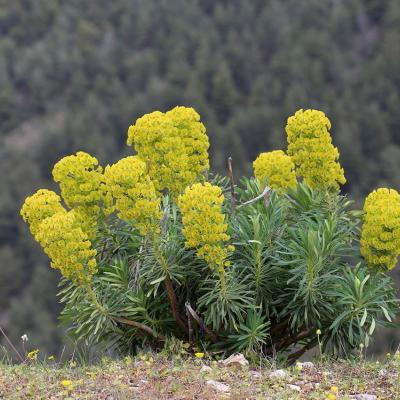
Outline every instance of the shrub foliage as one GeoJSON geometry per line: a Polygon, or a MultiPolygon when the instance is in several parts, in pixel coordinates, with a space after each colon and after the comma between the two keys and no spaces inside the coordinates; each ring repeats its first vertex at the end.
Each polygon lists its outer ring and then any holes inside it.
{"type": "Polygon", "coordinates": [[[27,198],[21,212],[31,231],[62,275],[60,297],[65,306],[60,317],[75,338],[89,343],[102,343],[125,352],[134,352],[139,345],[160,348],[171,335],[188,342],[193,347],[217,353],[241,352],[271,356],[278,351],[292,361],[317,344],[326,352],[344,356],[361,345],[366,346],[378,325],[391,325],[398,311],[398,303],[392,281],[385,272],[395,266],[400,250],[400,195],[394,190],[380,189],[368,196],[363,212],[351,209],[351,201],[340,193],[339,185],[345,182],[344,173],[339,163],[339,155],[328,130],[332,126],[323,112],[314,110],[301,110],[287,120],[288,152],[276,151],[265,153],[254,162],[256,178],[242,178],[238,186],[234,182],[230,161],[228,178],[208,174],[208,139],[199,116],[193,109],[178,107],[166,113],[155,112],[141,118],[129,128],[128,143],[134,146],[138,153],[103,169],[95,158],[82,152],[67,157],[57,163],[53,171],[54,178],[60,184],[62,200],[54,191],[42,190],[27,198]]]}

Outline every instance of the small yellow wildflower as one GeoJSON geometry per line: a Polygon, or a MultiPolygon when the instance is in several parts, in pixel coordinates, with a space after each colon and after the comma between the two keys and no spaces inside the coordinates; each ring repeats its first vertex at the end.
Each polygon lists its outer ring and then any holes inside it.
{"type": "Polygon", "coordinates": [[[320,329],[317,329],[316,332],[316,333],[319,337],[322,333],[320,329]]]}
{"type": "Polygon", "coordinates": [[[37,349],[33,350],[27,353],[27,358],[32,361],[36,361],[37,359],[37,358],[39,351],[40,350],[37,349]]]}
{"type": "Polygon", "coordinates": [[[295,366],[295,370],[296,372],[300,372],[303,368],[301,363],[299,362],[297,362],[295,366]]]}
{"type": "Polygon", "coordinates": [[[63,387],[67,389],[71,389],[73,385],[73,382],[70,380],[63,380],[60,382],[63,387]]]}
{"type": "Polygon", "coordinates": [[[196,354],[195,352],[195,357],[198,358],[204,358],[205,354],[206,353],[201,352],[197,352],[196,354]]]}
{"type": "Polygon", "coordinates": [[[333,393],[329,393],[327,396],[327,400],[336,400],[336,395],[333,393]]]}
{"type": "Polygon", "coordinates": [[[55,359],[54,355],[50,355],[48,358],[49,361],[51,361],[55,359]]]}
{"type": "Polygon", "coordinates": [[[337,393],[338,391],[338,387],[336,386],[331,386],[330,391],[334,393],[337,393]]]}

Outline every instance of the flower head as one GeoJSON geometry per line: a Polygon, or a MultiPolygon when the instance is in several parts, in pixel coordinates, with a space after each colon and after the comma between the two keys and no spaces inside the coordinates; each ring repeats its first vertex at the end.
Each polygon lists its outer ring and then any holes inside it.
{"type": "Polygon", "coordinates": [[[74,211],[66,213],[59,213],[45,219],[39,226],[36,238],[43,248],[45,252],[51,260],[52,267],[59,269],[64,277],[70,279],[76,284],[86,284],[97,270],[95,255],[97,251],[91,248],[91,243],[87,235],[82,229],[76,219],[74,211]]]}
{"type": "Polygon", "coordinates": [[[121,219],[133,222],[143,236],[158,231],[161,218],[160,200],[157,196],[155,188],[146,171],[146,165],[138,156],[131,156],[122,159],[113,165],[105,167],[105,178],[107,190],[115,202],[114,207],[121,219]]]}
{"type": "Polygon", "coordinates": [[[185,187],[199,180],[202,174],[209,169],[208,151],[209,143],[204,126],[200,121],[200,116],[193,108],[181,107],[177,107],[165,113],[157,111],[145,115],[137,120],[128,130],[128,145],[133,145],[140,159],[148,164],[150,176],[158,192],[167,188],[174,198],[182,192],[185,187]]]}
{"type": "Polygon", "coordinates": [[[34,350],[33,350],[27,353],[27,358],[32,361],[36,361],[38,356],[39,351],[40,350],[36,349],[34,350]]]}
{"type": "Polygon", "coordinates": [[[66,213],[66,211],[61,204],[61,198],[55,192],[45,189],[41,189],[31,196],[27,197],[21,209],[20,213],[25,222],[29,224],[30,231],[34,236],[37,234],[38,228],[42,221],[48,217],[50,217],[58,213],[66,213]]]}
{"type": "Polygon", "coordinates": [[[73,382],[70,380],[61,380],[60,384],[66,389],[71,389],[73,385],[73,382]]]}
{"type": "Polygon", "coordinates": [[[204,358],[205,354],[206,353],[201,352],[197,352],[196,354],[195,352],[195,357],[198,358],[204,358]]]}
{"type": "Polygon", "coordinates": [[[301,109],[296,112],[294,116],[289,117],[287,122],[286,129],[288,144],[288,155],[292,157],[296,168],[296,175],[303,177],[306,183],[312,187],[321,188],[333,188],[338,189],[339,184],[344,184],[346,181],[343,170],[337,161],[339,157],[338,149],[332,145],[332,140],[329,131],[331,124],[329,120],[322,111],[309,109],[304,111],[301,109]]]}
{"type": "Polygon", "coordinates": [[[398,256],[400,255],[400,195],[396,190],[392,189],[381,188],[376,190],[369,194],[365,201],[364,208],[363,223],[361,237],[361,253],[371,267],[382,267],[386,269],[392,269],[397,263],[398,256]]]}
{"type": "Polygon", "coordinates": [[[211,268],[217,267],[222,272],[225,266],[229,265],[226,260],[229,251],[233,251],[233,246],[226,246],[226,243],[230,238],[227,232],[227,224],[225,221],[225,216],[222,212],[221,208],[224,198],[222,191],[219,187],[207,183],[198,183],[186,188],[184,193],[178,199],[178,204],[182,213],[183,233],[186,239],[186,246],[189,248],[197,248],[197,255],[206,261],[211,268]]]}
{"type": "Polygon", "coordinates": [[[277,150],[265,153],[261,153],[253,163],[254,173],[255,177],[260,181],[264,182],[273,189],[283,191],[290,187],[294,187],[296,184],[296,176],[294,170],[294,164],[291,158],[281,150],[277,150]]]}
{"type": "Polygon", "coordinates": [[[81,151],[73,155],[67,156],[63,158],[55,164],[52,172],[54,180],[59,183],[61,194],[67,206],[75,210],[80,221],[83,230],[91,237],[95,236],[97,228],[97,219],[102,206],[106,203],[104,179],[102,167],[98,165],[98,160],[87,153],[81,151]]]}

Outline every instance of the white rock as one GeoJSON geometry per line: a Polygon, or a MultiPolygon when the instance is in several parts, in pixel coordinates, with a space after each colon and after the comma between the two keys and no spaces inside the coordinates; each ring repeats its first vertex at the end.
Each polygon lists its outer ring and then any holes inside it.
{"type": "Polygon", "coordinates": [[[262,375],[261,372],[257,371],[250,371],[250,374],[252,378],[257,379],[261,379],[262,375]]]}
{"type": "Polygon", "coordinates": [[[382,377],[387,375],[387,370],[385,369],[380,369],[382,370],[379,370],[378,374],[381,378],[382,377]]]}
{"type": "Polygon", "coordinates": [[[200,372],[205,373],[207,373],[212,371],[212,368],[206,365],[203,365],[201,369],[200,368],[200,372]]]}
{"type": "Polygon", "coordinates": [[[223,383],[212,380],[208,380],[207,382],[206,380],[206,385],[207,385],[220,392],[224,392],[226,393],[230,391],[230,387],[227,385],[223,384],[223,383]]]}
{"type": "Polygon", "coordinates": [[[283,379],[288,377],[288,372],[282,369],[278,369],[278,370],[273,371],[269,374],[269,378],[272,379],[283,379]]]}
{"type": "Polygon", "coordinates": [[[305,369],[314,369],[315,367],[314,363],[313,363],[309,361],[305,362],[302,363],[300,362],[299,361],[298,365],[305,369]]]}
{"type": "Polygon", "coordinates": [[[294,391],[300,392],[301,390],[301,388],[299,386],[291,384],[288,384],[287,387],[294,391]]]}
{"type": "Polygon", "coordinates": [[[244,367],[249,365],[249,363],[247,359],[240,353],[236,354],[233,354],[229,357],[226,359],[221,361],[220,363],[224,366],[235,366],[244,367]]]}
{"type": "Polygon", "coordinates": [[[357,394],[352,397],[355,400],[377,400],[377,396],[369,394],[357,394]]]}

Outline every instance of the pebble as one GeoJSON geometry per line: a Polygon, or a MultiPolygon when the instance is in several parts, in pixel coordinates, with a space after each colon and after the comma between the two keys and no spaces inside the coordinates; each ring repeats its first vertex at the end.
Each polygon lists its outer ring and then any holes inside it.
{"type": "Polygon", "coordinates": [[[376,395],[366,394],[357,394],[353,396],[352,399],[357,400],[377,400],[377,396],[376,395]]]}
{"type": "Polygon", "coordinates": [[[230,387],[227,385],[223,384],[223,383],[212,380],[208,380],[207,382],[206,380],[206,385],[207,385],[220,392],[222,392],[226,393],[230,391],[230,387]]]}
{"type": "Polygon", "coordinates": [[[299,386],[291,384],[288,384],[287,387],[294,391],[300,392],[301,390],[301,388],[299,386]]]}
{"type": "Polygon", "coordinates": [[[207,373],[212,371],[212,368],[206,365],[203,365],[201,369],[200,368],[200,372],[205,373],[207,373]]]}
{"type": "Polygon", "coordinates": [[[220,364],[224,366],[231,367],[229,366],[240,367],[245,367],[249,365],[249,361],[245,358],[243,354],[239,353],[236,354],[232,354],[231,356],[224,360],[220,361],[220,364]]]}
{"type": "Polygon", "coordinates": [[[278,369],[278,370],[273,371],[269,374],[269,378],[272,379],[283,379],[288,377],[288,372],[282,369],[278,369]]]}

